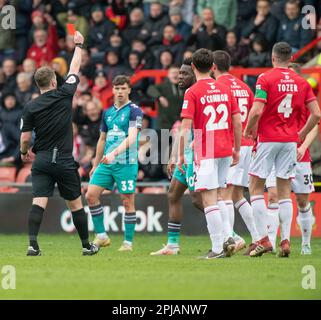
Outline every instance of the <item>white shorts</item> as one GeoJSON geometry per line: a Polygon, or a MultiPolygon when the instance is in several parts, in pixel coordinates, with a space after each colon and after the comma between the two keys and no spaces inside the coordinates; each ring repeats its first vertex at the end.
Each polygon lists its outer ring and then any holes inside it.
{"type": "Polygon", "coordinates": [[[238,164],[229,168],[229,170],[227,180],[227,184],[229,184],[237,186],[248,187],[249,183],[249,172],[251,161],[252,155],[252,151],[253,147],[251,146],[242,146],[240,152],[240,160],[238,164]]]}
{"type": "Polygon", "coordinates": [[[293,142],[288,143],[270,142],[258,143],[256,154],[252,158],[249,174],[252,175],[257,176],[262,179],[266,179],[270,174],[274,165],[275,168],[275,176],[284,179],[289,179],[295,177],[295,172],[297,153],[297,143],[293,142]]]}
{"type": "Polygon", "coordinates": [[[232,161],[232,157],[223,157],[225,158],[207,159],[201,160],[199,166],[195,165],[194,167],[195,173],[195,191],[210,190],[220,188],[224,188],[226,187],[228,171],[230,167],[232,161]]]}
{"type": "MultiPolygon", "coordinates": [[[[291,183],[292,191],[297,194],[308,194],[314,192],[314,188],[312,171],[311,164],[308,162],[298,162],[296,166],[296,169],[295,176],[291,181],[291,183]]],[[[275,187],[276,187],[276,182],[275,169],[273,168],[271,172],[271,173],[266,180],[266,188],[275,187]]]]}

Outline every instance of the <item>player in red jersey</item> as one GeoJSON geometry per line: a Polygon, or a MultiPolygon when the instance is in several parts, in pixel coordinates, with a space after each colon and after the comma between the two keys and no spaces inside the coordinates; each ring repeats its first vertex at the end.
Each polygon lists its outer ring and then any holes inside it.
{"type": "Polygon", "coordinates": [[[291,48],[286,42],[281,42],[274,45],[272,52],[272,59],[273,69],[259,76],[256,86],[255,100],[249,116],[248,123],[244,133],[245,138],[253,137],[256,133],[256,125],[258,125],[257,132],[258,145],[256,154],[251,163],[250,174],[250,190],[252,207],[257,229],[259,233],[260,239],[256,248],[250,252],[250,256],[260,256],[264,253],[272,251],[272,245],[268,237],[266,216],[267,212],[264,197],[264,189],[265,181],[274,166],[277,179],[277,184],[279,204],[279,213],[282,232],[279,257],[287,257],[290,253],[290,231],[293,212],[293,206],[291,198],[291,186],[290,179],[294,177],[297,157],[297,143],[304,140],[307,135],[317,124],[321,116],[320,109],[312,90],[307,81],[288,68],[291,57],[291,48]],[[309,119],[299,132],[299,117],[305,105],[310,111],[309,119]]]}
{"type": "Polygon", "coordinates": [[[226,177],[233,158],[233,165],[237,164],[239,160],[242,129],[240,116],[240,112],[235,99],[232,95],[229,88],[217,82],[211,78],[209,73],[213,66],[213,57],[212,52],[206,49],[199,49],[192,55],[192,67],[196,77],[197,81],[191,88],[186,91],[181,114],[182,119],[179,147],[178,167],[183,170],[182,166],[185,162],[184,155],[184,150],[192,126],[194,130],[194,151],[195,191],[201,192],[201,196],[204,208],[208,229],[212,243],[212,249],[207,255],[206,259],[220,258],[230,255],[230,240],[235,241],[231,238],[224,242],[222,220],[217,202],[217,189],[226,186],[226,177]],[[231,129],[232,123],[234,131],[234,151],[233,149],[231,129]]]}
{"type": "MultiPolygon", "coordinates": [[[[309,147],[317,136],[319,128],[317,125],[306,137],[304,141],[298,145],[297,151],[298,155],[295,177],[291,182],[292,191],[295,193],[297,202],[298,209],[297,222],[300,227],[302,236],[302,240],[301,255],[309,255],[312,253],[310,241],[311,241],[312,227],[315,221],[309,199],[311,194],[314,190],[311,162],[309,147]]],[[[275,246],[279,222],[278,206],[273,210],[268,211],[268,233],[269,237],[274,249],[275,246]]],[[[277,193],[275,171],[274,169],[265,182],[268,190],[268,197],[269,203],[275,203],[277,200],[277,193]]],[[[307,108],[303,108],[299,120],[299,130],[303,127],[308,119],[310,114],[307,108]]],[[[291,63],[288,67],[299,74],[301,73],[299,64],[291,63]]]]}
{"type": "MultiPolygon", "coordinates": [[[[225,203],[230,219],[231,228],[233,232],[234,220],[234,209],[233,202],[243,219],[252,237],[252,244],[259,240],[259,238],[254,219],[251,205],[247,201],[244,196],[244,188],[248,188],[249,182],[249,170],[251,159],[253,143],[253,139],[246,139],[242,136],[240,155],[240,160],[237,165],[230,167],[227,182],[228,186],[224,193],[225,203]]],[[[229,87],[237,102],[241,113],[242,130],[244,130],[247,122],[248,116],[254,100],[254,96],[250,88],[243,82],[229,73],[231,63],[231,59],[228,53],[224,51],[218,50],[213,52],[214,66],[213,70],[215,79],[220,83],[224,84],[229,87]]],[[[236,251],[238,251],[245,247],[245,241],[234,233],[233,237],[236,243],[236,251]]],[[[224,205],[222,209],[220,206],[220,211],[224,210],[224,205]]]]}

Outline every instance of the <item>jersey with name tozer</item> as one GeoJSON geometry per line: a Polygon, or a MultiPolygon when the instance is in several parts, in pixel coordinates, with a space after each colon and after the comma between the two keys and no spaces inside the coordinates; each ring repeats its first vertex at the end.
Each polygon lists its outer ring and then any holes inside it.
{"type": "MultiPolygon", "coordinates": [[[[244,82],[230,74],[226,73],[221,75],[217,80],[219,82],[224,84],[230,88],[234,96],[237,101],[241,114],[242,128],[243,133],[247,124],[248,116],[254,100],[254,95],[251,89],[244,82]]],[[[253,146],[254,143],[252,139],[247,139],[242,136],[242,140],[241,145],[244,146],[253,146]]]]}
{"type": "Polygon", "coordinates": [[[310,86],[305,79],[290,69],[284,68],[274,68],[259,76],[256,86],[255,101],[262,102],[265,104],[264,109],[258,124],[258,142],[299,142],[298,134],[299,128],[299,121],[302,110],[308,104],[316,99],[310,86]]]}
{"type": "Polygon", "coordinates": [[[197,162],[203,159],[219,158],[231,156],[233,147],[231,131],[232,121],[232,115],[240,112],[236,101],[228,87],[210,78],[206,78],[198,81],[185,92],[184,101],[181,113],[181,118],[193,119],[194,137],[194,157],[197,162]]]}

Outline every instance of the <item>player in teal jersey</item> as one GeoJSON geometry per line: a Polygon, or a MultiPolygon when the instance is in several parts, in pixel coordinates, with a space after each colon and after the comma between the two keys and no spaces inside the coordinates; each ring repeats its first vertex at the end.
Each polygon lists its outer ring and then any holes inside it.
{"type": "Polygon", "coordinates": [[[109,190],[113,190],[115,183],[120,194],[125,210],[124,222],[125,226],[125,239],[119,251],[132,251],[136,220],[136,214],[134,201],[138,168],[137,156],[139,131],[142,125],[142,113],[141,109],[129,100],[130,88],[130,81],[127,76],[119,75],[113,81],[113,91],[115,104],[108,109],[103,113],[100,137],[97,146],[96,155],[93,168],[91,171],[91,177],[86,197],[91,213],[96,235],[94,242],[98,247],[105,247],[110,245],[110,240],[106,232],[104,225],[104,212],[99,200],[100,196],[105,189],[109,190]]]}
{"type": "MultiPolygon", "coordinates": [[[[191,194],[194,206],[201,210],[203,210],[200,199],[197,193],[194,193],[194,181],[193,158],[194,158],[192,144],[193,137],[191,133],[188,145],[185,149],[185,155],[186,163],[188,164],[184,174],[180,171],[176,165],[178,148],[178,134],[173,136],[177,136],[173,143],[172,152],[168,166],[168,172],[170,177],[172,178],[168,194],[169,210],[168,233],[167,245],[158,251],[150,253],[153,255],[174,255],[180,253],[179,241],[182,215],[183,217],[182,205],[181,200],[184,193],[188,188],[191,194]]],[[[179,87],[182,89],[187,89],[195,83],[195,77],[191,67],[191,59],[185,59],[180,69],[179,76],[179,87]]]]}

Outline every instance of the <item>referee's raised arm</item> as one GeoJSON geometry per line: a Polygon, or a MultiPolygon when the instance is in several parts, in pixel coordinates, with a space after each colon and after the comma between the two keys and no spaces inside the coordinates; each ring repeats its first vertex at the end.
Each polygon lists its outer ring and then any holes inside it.
{"type": "Polygon", "coordinates": [[[74,74],[78,74],[80,69],[81,61],[81,54],[83,46],[84,40],[84,38],[82,34],[78,31],[76,31],[74,35],[75,50],[74,51],[73,57],[71,62],[70,67],[68,74],[68,76],[74,74]]]}

